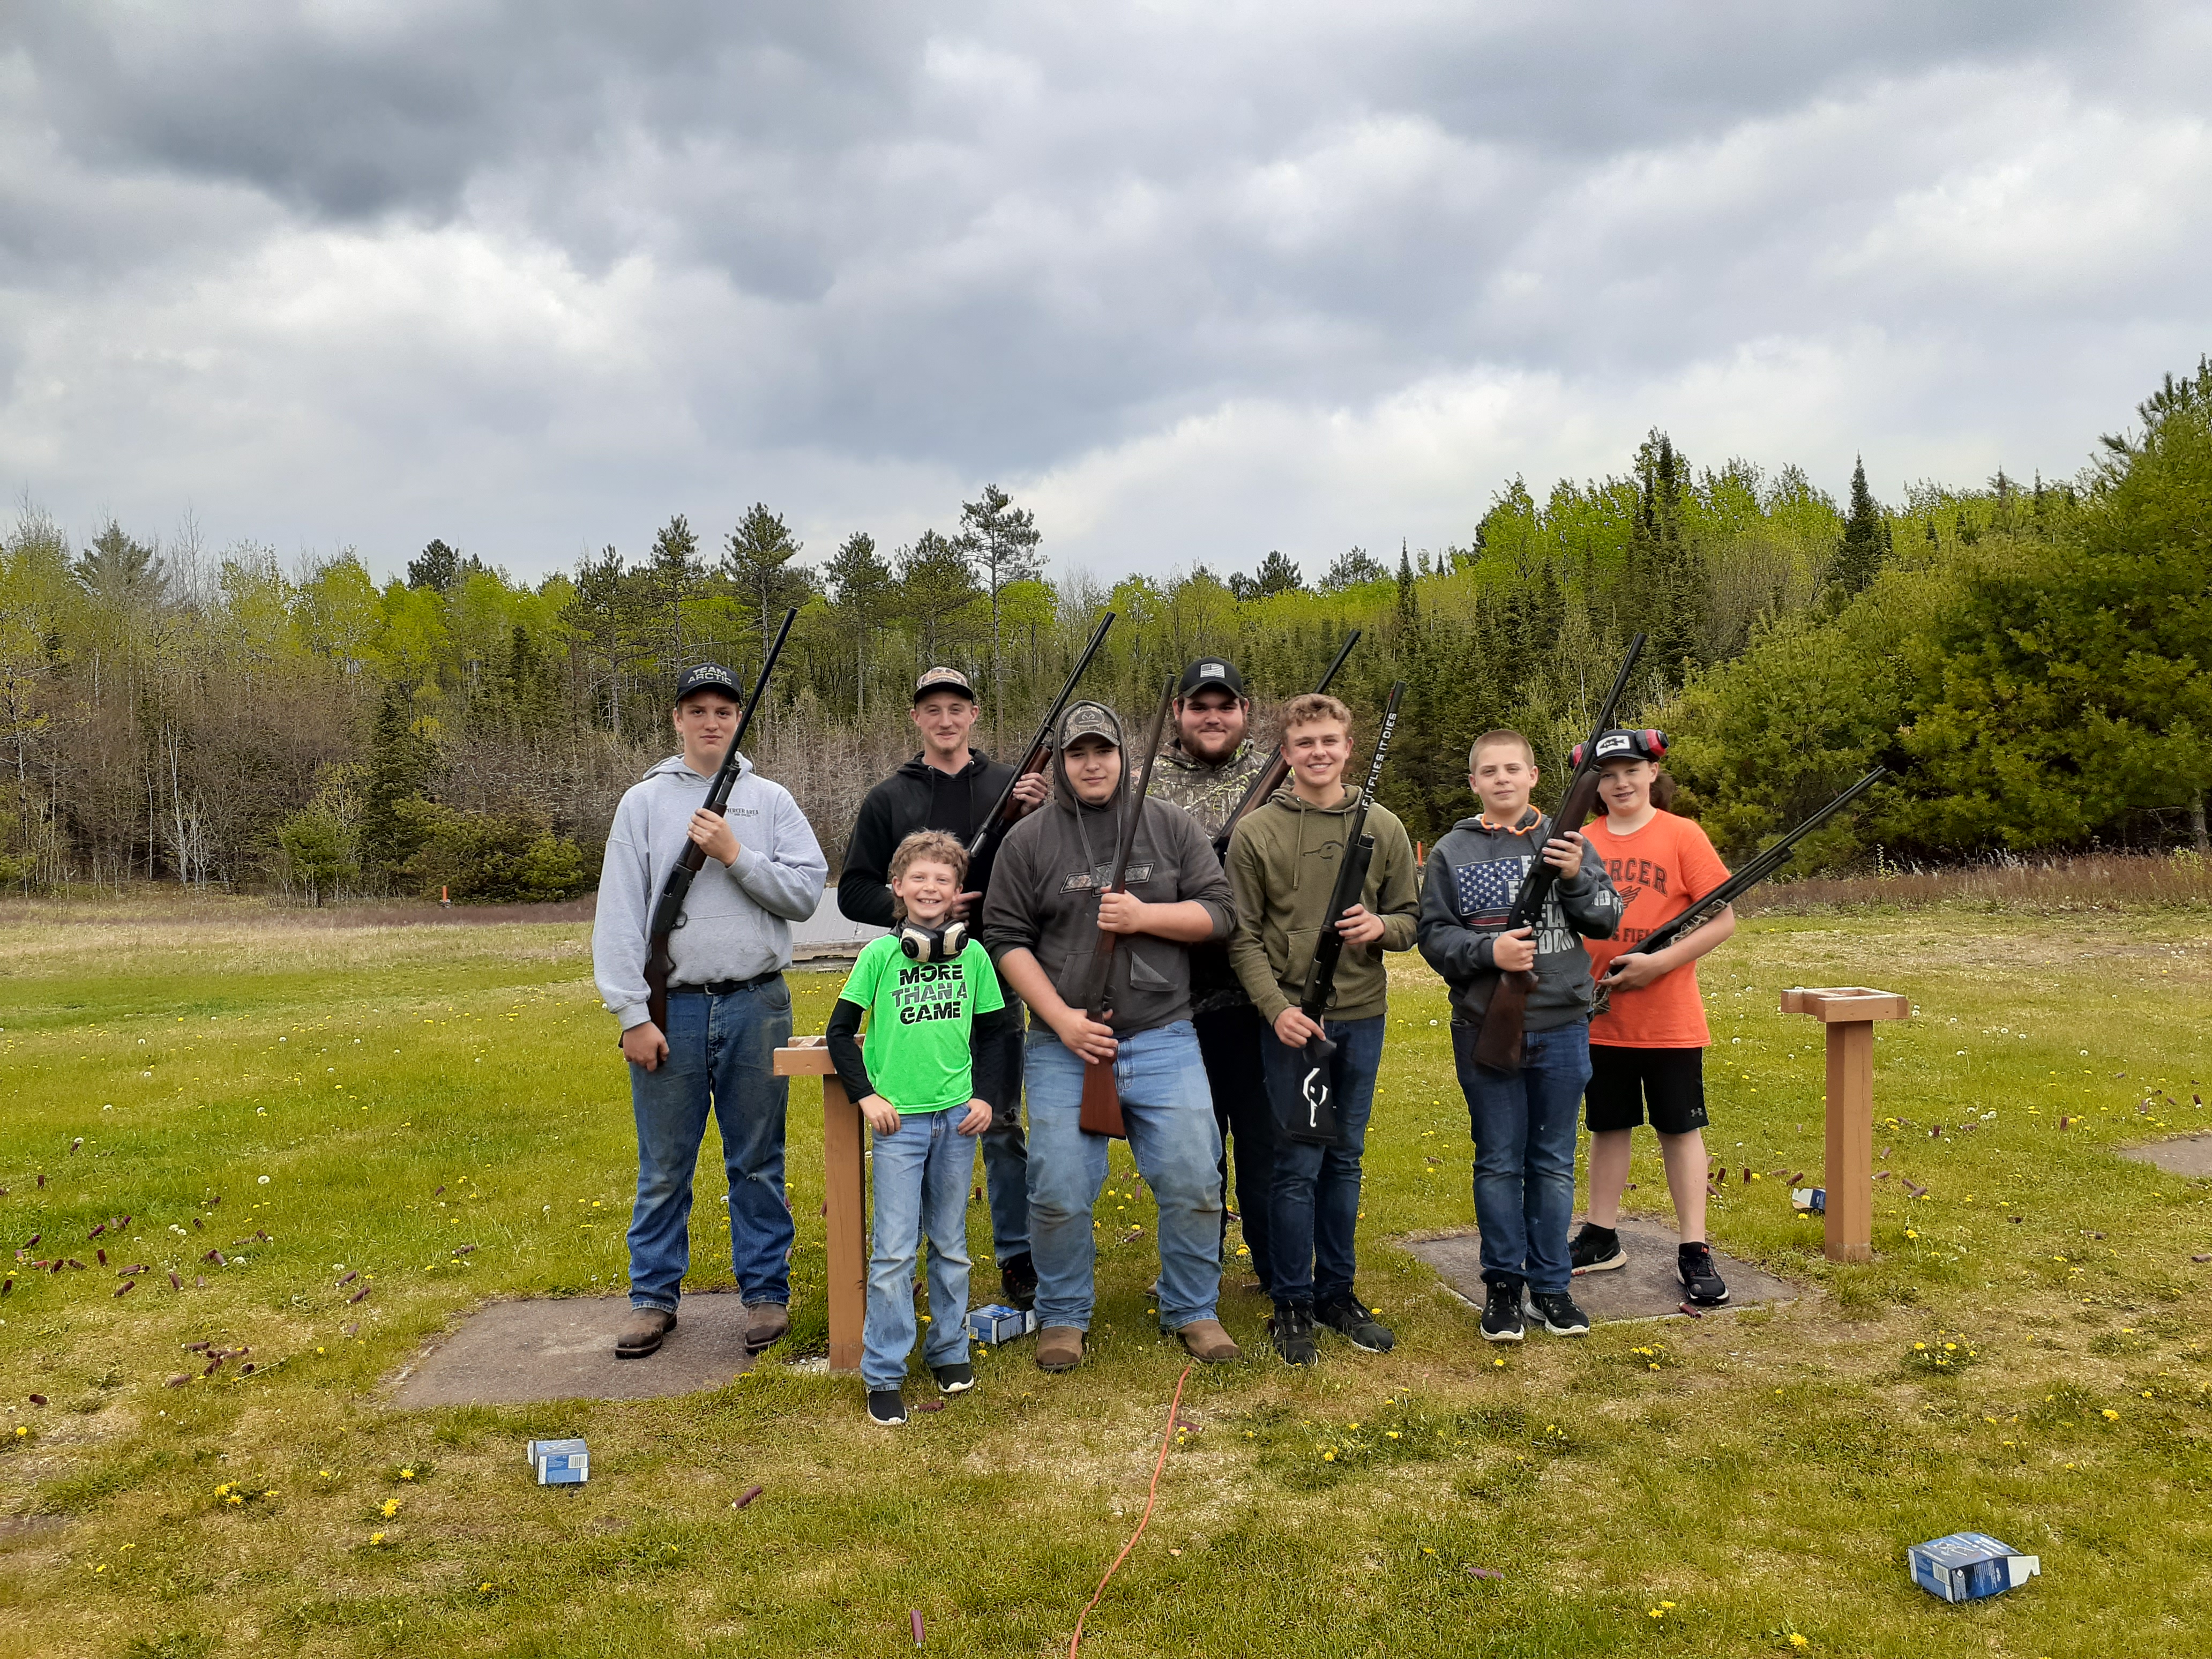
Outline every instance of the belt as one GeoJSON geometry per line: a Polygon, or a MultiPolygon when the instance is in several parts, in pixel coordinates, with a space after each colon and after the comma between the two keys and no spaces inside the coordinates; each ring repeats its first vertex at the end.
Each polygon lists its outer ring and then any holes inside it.
{"type": "Polygon", "coordinates": [[[760,988],[780,980],[783,975],[781,969],[772,969],[748,979],[717,981],[697,985],[671,985],[669,994],[703,994],[720,996],[760,988]]]}

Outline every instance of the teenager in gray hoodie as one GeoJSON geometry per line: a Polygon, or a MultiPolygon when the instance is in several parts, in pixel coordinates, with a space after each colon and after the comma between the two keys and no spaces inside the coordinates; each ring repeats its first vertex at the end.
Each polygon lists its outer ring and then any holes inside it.
{"type": "Polygon", "coordinates": [[[1580,939],[1611,937],[1624,908],[1599,856],[1573,826],[1553,825],[1528,803],[1538,774],[1528,742],[1519,732],[1486,732],[1471,750],[1469,782],[1484,809],[1441,837],[1428,855],[1418,925],[1419,951],[1451,988],[1453,1050],[1476,1150],[1474,1189],[1487,1296],[1480,1328],[1486,1340],[1516,1343],[1523,1338],[1523,1290],[1548,1332],[1563,1337],[1587,1334],[1589,1320],[1571,1299],[1568,1231],[1573,1204],[1579,1100],[1589,1078],[1589,962],[1580,939]],[[1537,982],[1527,999],[1523,1068],[1515,1073],[1495,1072],[1474,1061],[1476,1040],[1501,971],[1533,970],[1537,982]],[[1523,879],[1540,857],[1560,873],[1533,928],[1504,929],[1523,879]]]}
{"type": "Polygon", "coordinates": [[[1197,1358],[1212,1363],[1241,1357],[1217,1316],[1220,1237],[1220,1142],[1191,1015],[1190,946],[1226,938],[1234,922],[1232,889],[1208,841],[1186,812],[1163,799],[1133,798],[1118,720],[1099,703],[1073,704],[1060,721],[1052,800],[1006,835],[986,896],[981,931],[1003,980],[1037,1016],[1024,1048],[1030,1115],[1029,1194],[1039,1334],[1036,1363],[1050,1371],[1079,1365],[1095,1303],[1093,1208],[1109,1169],[1108,1138],[1080,1127],[1080,1102],[1088,1064],[1113,1066],[1131,1152],[1158,1204],[1158,1319],[1197,1358]],[[1085,991],[1103,933],[1115,935],[1104,1021],[1090,1017],[1085,991]],[[1121,831],[1137,815],[1124,891],[1109,892],[1121,831]]]}
{"type": "Polygon", "coordinates": [[[687,1262],[693,1176],[710,1109],[719,1124],[726,1169],[732,1269],[747,1308],[747,1346],[758,1352],[788,1329],[787,1255],[794,1237],[783,1180],[787,1081],[772,1075],[772,1053],[792,1036],[792,1001],[782,972],[790,963],[790,924],[811,916],[827,879],[827,864],[813,831],[787,789],[761,777],[744,757],[724,815],[704,811],[704,798],[737,730],[740,691],[727,669],[704,664],[684,673],[672,718],[684,752],[655,766],[623,796],[606,845],[593,933],[594,975],[602,999],[623,1026],[622,1048],[629,1066],[641,1167],[629,1239],[632,1316],[617,1336],[617,1354],[633,1358],[653,1352],[673,1326],[687,1262]],[[651,912],[669,872],[692,842],[708,855],[689,892],[680,927],[672,935],[667,1031],[650,1021],[645,973],[651,912]]]}

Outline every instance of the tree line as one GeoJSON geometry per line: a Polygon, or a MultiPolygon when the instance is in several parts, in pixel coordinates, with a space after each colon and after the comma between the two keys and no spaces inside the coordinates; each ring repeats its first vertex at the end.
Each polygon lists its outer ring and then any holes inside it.
{"type": "Polygon", "coordinates": [[[2212,510],[2212,366],[2166,382],[2073,479],[1911,488],[1901,502],[1878,501],[1859,466],[1841,503],[1794,467],[1698,466],[1655,429],[1618,475],[1533,492],[1510,481],[1462,544],[1381,556],[1354,546],[1311,577],[1279,550],[1236,572],[1202,564],[1162,577],[1050,570],[1035,514],[990,485],[948,523],[888,551],[860,530],[812,563],[781,515],[760,503],[712,540],[675,515],[635,557],[613,546],[532,584],[436,539],[381,586],[354,551],[283,565],[270,549],[245,543],[210,556],[188,530],[164,543],[108,523],[82,548],[28,504],[0,549],[0,880],[24,893],[137,879],[283,891],[313,903],[351,893],[555,899],[586,890],[619,793],[669,748],[665,698],[682,664],[714,658],[750,676],[787,606],[801,614],[750,748],[764,770],[791,786],[835,859],[866,787],[911,750],[905,692],[921,667],[944,661],[969,671],[985,696],[981,742],[1000,754],[1019,748],[1104,609],[1118,618],[1085,689],[1141,719],[1166,678],[1200,652],[1235,659],[1265,707],[1312,684],[1352,628],[1363,635],[1336,689],[1370,718],[1395,679],[1409,687],[1382,798],[1425,839],[1474,810],[1463,762],[1469,737],[1497,725],[1528,731],[1553,783],[1632,632],[1650,636],[1628,717],[1668,730],[1685,801],[1730,854],[1749,851],[1879,760],[1895,775],[1821,837],[1810,861],[1846,862],[1875,848],[1936,859],[2106,845],[2203,844],[2212,717],[2206,541],[2212,510]]]}

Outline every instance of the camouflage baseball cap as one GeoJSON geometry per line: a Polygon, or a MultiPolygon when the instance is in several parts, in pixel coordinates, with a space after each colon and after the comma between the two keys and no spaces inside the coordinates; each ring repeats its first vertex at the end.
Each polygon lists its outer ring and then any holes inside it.
{"type": "Polygon", "coordinates": [[[1117,749],[1122,746],[1122,735],[1117,720],[1110,710],[1096,702],[1085,701],[1073,704],[1064,714],[1059,726],[1058,744],[1063,751],[1075,742],[1085,737],[1098,737],[1117,749]]]}

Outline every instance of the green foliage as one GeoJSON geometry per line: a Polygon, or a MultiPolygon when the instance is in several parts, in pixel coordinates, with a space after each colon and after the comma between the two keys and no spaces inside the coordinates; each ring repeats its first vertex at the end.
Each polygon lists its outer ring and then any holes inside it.
{"type": "Polygon", "coordinates": [[[436,897],[444,890],[456,903],[560,902],[586,891],[596,876],[596,864],[575,842],[555,835],[543,820],[523,812],[471,812],[418,800],[404,804],[400,814],[415,830],[417,848],[401,872],[410,889],[420,897],[436,897]]]}
{"type": "Polygon", "coordinates": [[[435,748],[418,728],[411,698],[403,686],[396,683],[386,686],[377,711],[370,749],[359,830],[360,858],[371,881],[380,885],[390,882],[418,851],[424,837],[421,818],[414,811],[432,780],[437,759],[435,748]]]}
{"type": "Polygon", "coordinates": [[[276,841],[287,879],[300,884],[311,905],[319,906],[359,874],[355,852],[355,837],[348,827],[327,805],[317,804],[290,816],[277,828],[276,841]]]}
{"type": "Polygon", "coordinates": [[[1863,457],[1855,461],[1850,489],[1849,512],[1830,576],[1840,597],[1848,598],[1863,590],[1877,574],[1890,548],[1887,526],[1867,483],[1863,457]]]}

